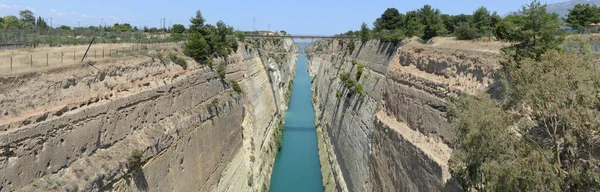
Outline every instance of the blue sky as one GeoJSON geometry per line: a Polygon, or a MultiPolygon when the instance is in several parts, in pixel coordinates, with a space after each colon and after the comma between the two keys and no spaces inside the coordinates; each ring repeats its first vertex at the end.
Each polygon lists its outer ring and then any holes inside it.
{"type": "MultiPolygon", "coordinates": [[[[425,4],[429,4],[445,13],[451,14],[472,13],[478,6],[483,6],[502,15],[510,11],[518,10],[521,6],[530,2],[530,0],[406,0],[363,0],[359,1],[351,0],[286,0],[223,0],[217,1],[195,0],[143,0],[13,0],[0,0],[0,16],[11,15],[18,15],[18,10],[29,9],[37,16],[48,18],[52,17],[53,26],[65,25],[78,26],[100,25],[102,19],[109,24],[117,22],[126,22],[136,26],[159,27],[161,18],[166,18],[166,25],[179,23],[188,26],[189,18],[194,15],[196,10],[201,10],[208,23],[214,24],[217,20],[222,20],[227,24],[241,30],[253,30],[253,19],[256,18],[256,30],[285,30],[291,34],[314,35],[331,35],[359,28],[361,23],[365,22],[370,25],[389,7],[394,7],[403,12],[420,8],[425,4]]],[[[542,2],[550,3],[561,2],[566,0],[542,0],[542,2]]]]}

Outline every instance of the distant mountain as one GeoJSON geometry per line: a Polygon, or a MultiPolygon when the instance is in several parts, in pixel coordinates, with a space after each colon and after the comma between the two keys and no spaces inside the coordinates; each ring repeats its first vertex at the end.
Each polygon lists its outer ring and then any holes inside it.
{"type": "MultiPolygon", "coordinates": [[[[593,4],[600,6],[600,0],[572,0],[564,2],[549,4],[547,6],[547,11],[556,13],[561,17],[565,17],[569,14],[569,9],[572,9],[575,5],[580,4],[590,4],[595,5],[593,4]]],[[[507,16],[515,12],[509,12],[507,16]]]]}

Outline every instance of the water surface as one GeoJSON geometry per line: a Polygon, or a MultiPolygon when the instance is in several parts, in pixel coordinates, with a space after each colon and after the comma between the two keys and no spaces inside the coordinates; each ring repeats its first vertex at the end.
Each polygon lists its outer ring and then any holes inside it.
{"type": "Polygon", "coordinates": [[[296,75],[293,81],[293,87],[290,105],[288,110],[285,115],[284,137],[281,151],[277,154],[271,179],[270,191],[275,192],[292,192],[296,191],[303,192],[318,192],[323,191],[322,178],[318,153],[318,149],[315,122],[315,112],[312,105],[311,79],[307,71],[306,55],[298,55],[296,75]]]}

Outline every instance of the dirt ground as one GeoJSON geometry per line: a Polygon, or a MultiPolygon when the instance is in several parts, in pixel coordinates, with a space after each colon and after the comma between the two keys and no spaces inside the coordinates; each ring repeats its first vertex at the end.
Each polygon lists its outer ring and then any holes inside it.
{"type": "MultiPolygon", "coordinates": [[[[0,77],[25,73],[32,72],[42,71],[59,67],[80,64],[88,45],[78,45],[74,46],[50,47],[16,49],[10,50],[0,50],[0,77]]],[[[152,50],[160,48],[166,48],[179,46],[178,43],[164,43],[144,44],[123,43],[119,44],[92,44],[84,61],[104,61],[125,56],[145,54],[152,50]]]]}

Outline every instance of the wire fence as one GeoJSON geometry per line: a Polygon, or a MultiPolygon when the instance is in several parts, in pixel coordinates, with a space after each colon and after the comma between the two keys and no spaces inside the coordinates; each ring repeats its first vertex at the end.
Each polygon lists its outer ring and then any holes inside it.
{"type": "MultiPolygon", "coordinates": [[[[8,50],[0,50],[0,74],[6,75],[41,70],[47,68],[80,64],[86,52],[88,45],[80,45],[76,46],[56,47],[29,48],[8,50]]],[[[85,60],[96,61],[101,61],[121,57],[147,54],[151,51],[165,48],[181,46],[182,42],[159,42],[155,43],[133,43],[111,44],[93,44],[87,53],[85,60]]]]}

